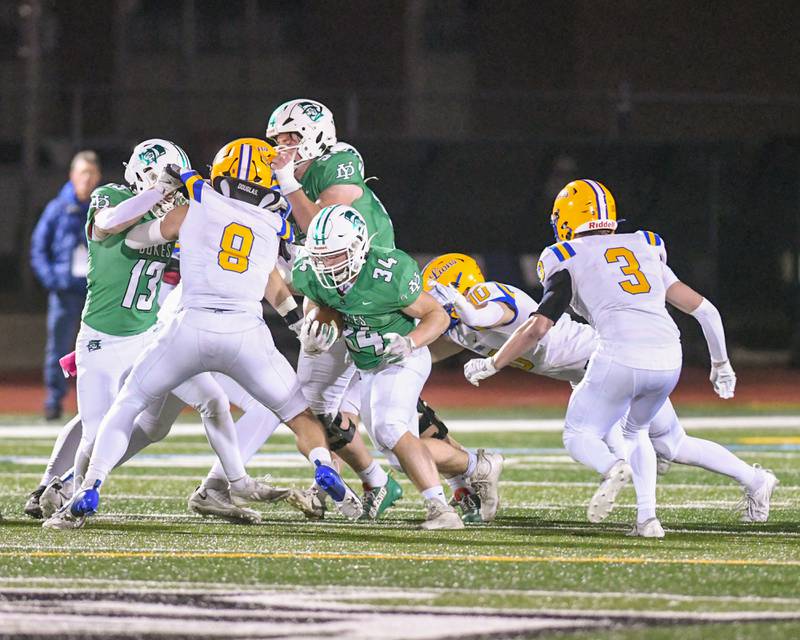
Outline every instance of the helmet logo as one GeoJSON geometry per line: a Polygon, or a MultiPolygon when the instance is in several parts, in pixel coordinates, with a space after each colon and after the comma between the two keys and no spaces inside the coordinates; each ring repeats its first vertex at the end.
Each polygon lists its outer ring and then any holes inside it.
{"type": "Polygon", "coordinates": [[[298,105],[304,113],[304,115],[314,122],[316,122],[322,118],[323,114],[322,108],[318,104],[311,102],[302,102],[298,105]]]}
{"type": "Polygon", "coordinates": [[[355,173],[355,169],[351,160],[350,162],[346,163],[342,163],[337,166],[337,179],[348,179],[352,177],[355,173]]]}
{"type": "Polygon", "coordinates": [[[151,165],[157,162],[158,158],[166,154],[166,149],[161,145],[156,144],[147,148],[138,155],[139,160],[146,165],[151,165]]]}

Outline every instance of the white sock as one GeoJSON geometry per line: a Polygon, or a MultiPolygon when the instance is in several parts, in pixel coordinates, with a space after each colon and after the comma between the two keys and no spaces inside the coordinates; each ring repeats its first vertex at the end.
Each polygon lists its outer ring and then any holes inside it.
{"type": "MultiPolygon", "coordinates": [[[[276,415],[261,405],[254,403],[235,423],[238,439],[240,454],[243,463],[247,464],[259,449],[268,439],[281,422],[276,415]]],[[[218,457],[206,478],[211,479],[227,480],[222,464],[218,457]]]]}
{"type": "Polygon", "coordinates": [[[470,489],[469,484],[467,480],[466,475],[458,475],[446,479],[446,481],[449,486],[454,493],[459,489],[470,489]]]}
{"type": "Polygon", "coordinates": [[[604,475],[617,461],[618,457],[611,452],[607,444],[597,435],[581,431],[565,430],[563,440],[565,446],[572,459],[604,475]]]}
{"type": "Polygon", "coordinates": [[[388,481],[388,476],[375,459],[367,468],[357,474],[359,477],[368,487],[373,488],[384,486],[388,481]]]}
{"type": "Polygon", "coordinates": [[[641,523],[656,516],[656,488],[657,468],[655,451],[649,437],[648,428],[643,428],[630,434],[626,431],[625,436],[627,447],[630,453],[629,462],[633,472],[633,482],[637,498],[637,522],[641,523]]]}
{"type": "Polygon", "coordinates": [[[475,471],[477,464],[477,455],[474,451],[468,450],[466,451],[468,458],[467,467],[463,475],[467,477],[471,476],[475,471]]]}
{"type": "Polygon", "coordinates": [[[247,475],[243,477],[235,480],[230,481],[230,489],[238,491],[246,491],[252,479],[247,475]]]}
{"type": "Polygon", "coordinates": [[[679,446],[673,461],[679,463],[699,467],[734,478],[741,484],[750,488],[756,479],[756,470],[740,459],[730,451],[721,445],[715,442],[694,437],[686,436],[679,446]]]}
{"type": "Polygon", "coordinates": [[[442,487],[441,485],[436,485],[436,486],[423,490],[422,494],[425,499],[434,500],[438,500],[446,505],[447,501],[442,487]]]}
{"type": "Polygon", "coordinates": [[[316,467],[317,461],[320,464],[332,467],[332,460],[330,451],[324,447],[316,447],[309,452],[308,458],[316,467]]]}

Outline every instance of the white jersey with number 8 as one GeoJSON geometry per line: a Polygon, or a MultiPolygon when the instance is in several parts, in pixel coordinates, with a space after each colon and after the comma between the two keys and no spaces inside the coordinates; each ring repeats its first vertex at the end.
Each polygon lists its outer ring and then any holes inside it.
{"type": "Polygon", "coordinates": [[[187,215],[180,229],[182,295],[181,306],[185,308],[199,308],[244,311],[261,317],[261,303],[268,278],[276,263],[280,238],[290,235],[291,229],[285,220],[277,213],[226,197],[216,192],[209,184],[198,179],[193,183],[186,181],[192,197],[187,215]]]}
{"type": "Polygon", "coordinates": [[[668,370],[680,367],[682,358],[679,331],[665,308],[665,291],[676,279],[666,265],[666,252],[663,240],[654,232],[640,231],[635,233],[588,236],[556,244],[546,248],[540,257],[539,276],[546,288],[558,271],[567,270],[572,286],[571,306],[595,328],[599,339],[598,352],[606,354],[621,364],[637,369],[668,370]]]}

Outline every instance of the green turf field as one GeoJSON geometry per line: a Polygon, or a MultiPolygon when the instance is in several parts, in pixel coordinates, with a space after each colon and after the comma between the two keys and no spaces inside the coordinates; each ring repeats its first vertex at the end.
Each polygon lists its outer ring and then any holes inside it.
{"type": "MultiPolygon", "coordinates": [[[[262,526],[238,526],[189,514],[185,500],[209,467],[209,447],[202,435],[173,435],[109,477],[100,511],[82,531],[50,532],[20,513],[26,494],[35,487],[53,438],[3,433],[12,419],[0,431],[0,584],[0,628],[17,620],[9,612],[41,611],[45,601],[53,615],[66,616],[85,606],[110,626],[80,627],[83,638],[101,628],[105,637],[128,637],[149,615],[158,637],[306,637],[320,632],[331,636],[391,638],[488,637],[638,638],[647,626],[647,638],[701,638],[800,637],[800,428],[781,426],[693,431],[734,448],[747,462],[760,462],[780,477],[768,525],[741,525],[736,508],[742,492],[733,482],[701,470],[677,466],[659,480],[660,516],[668,535],[662,542],[624,536],[634,518],[634,494],[629,487],[607,523],[587,524],[584,510],[599,478],[570,460],[561,447],[560,434],[553,431],[503,432],[503,420],[486,420],[486,432],[454,433],[464,444],[502,451],[506,458],[499,515],[495,524],[453,532],[423,532],[415,528],[423,518],[422,500],[403,478],[404,499],[378,524],[349,524],[331,512],[324,522],[309,522],[285,505],[265,507],[262,526]],[[195,611],[176,629],[152,612],[164,609],[195,611]],[[367,634],[371,624],[384,624],[380,636],[367,634]],[[265,611],[272,625],[265,635],[265,611]]],[[[275,484],[305,487],[313,476],[286,436],[277,436],[249,466],[254,475],[270,474],[275,484]]]]}

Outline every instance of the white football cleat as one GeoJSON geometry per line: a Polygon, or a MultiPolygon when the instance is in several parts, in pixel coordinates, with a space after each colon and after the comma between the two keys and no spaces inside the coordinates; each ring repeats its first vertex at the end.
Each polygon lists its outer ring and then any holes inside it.
{"type": "Polygon", "coordinates": [[[630,480],[632,476],[631,466],[624,460],[618,460],[605,475],[604,479],[590,501],[587,511],[588,522],[597,523],[603,521],[613,510],[616,498],[620,492],[630,480]]]}
{"type": "Polygon", "coordinates": [[[656,463],[657,475],[660,476],[666,475],[670,470],[672,465],[672,461],[656,453],[656,463]]]}
{"type": "Polygon", "coordinates": [[[68,480],[63,482],[59,476],[52,479],[40,496],[39,501],[43,519],[47,520],[63,507],[72,498],[74,481],[68,480]]]}
{"type": "Polygon", "coordinates": [[[205,516],[216,516],[230,522],[242,524],[258,524],[262,521],[260,514],[254,510],[238,506],[233,503],[226,481],[212,479],[206,481],[197,488],[188,499],[188,508],[195,513],[205,516]]]}
{"type": "Polygon", "coordinates": [[[327,494],[320,489],[316,484],[310,488],[305,490],[290,489],[285,501],[291,506],[300,511],[309,519],[323,519],[327,508],[326,503],[327,494]]]}
{"type": "Polygon", "coordinates": [[[449,529],[461,529],[465,528],[464,523],[453,507],[438,500],[432,499],[426,499],[425,502],[427,513],[426,519],[421,523],[420,528],[426,530],[449,529]]]}
{"type": "Polygon", "coordinates": [[[480,499],[480,514],[483,522],[491,522],[495,518],[499,505],[499,478],[503,468],[503,457],[496,453],[487,453],[482,449],[478,449],[477,454],[478,461],[474,472],[469,478],[469,483],[480,499]]]}
{"type": "Polygon", "coordinates": [[[631,530],[626,535],[633,537],[658,538],[664,538],[665,534],[664,530],[659,520],[655,517],[649,519],[642,523],[636,523],[631,530]]]}
{"type": "Polygon", "coordinates": [[[230,495],[235,498],[240,498],[247,501],[266,502],[275,502],[285,499],[289,493],[289,489],[277,488],[271,485],[264,480],[247,477],[245,487],[241,489],[237,489],[232,486],[229,487],[230,495]]]}
{"type": "Polygon", "coordinates": [[[753,466],[756,470],[756,479],[753,487],[744,487],[744,513],[741,519],[744,522],[766,522],[769,516],[770,502],[772,494],[779,481],[772,471],[763,469],[757,464],[753,466]]]}

